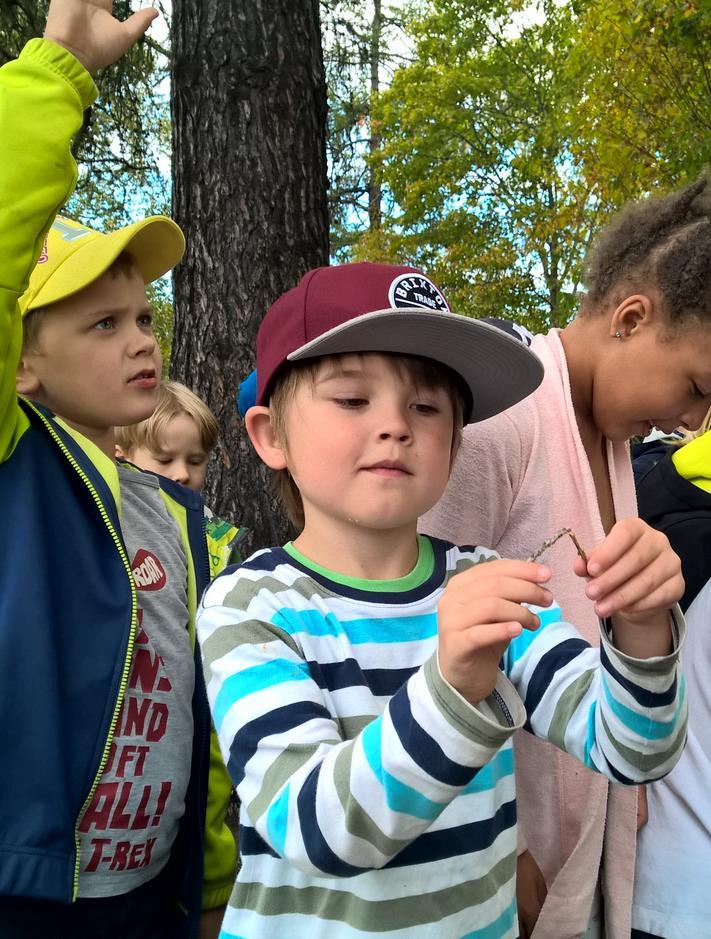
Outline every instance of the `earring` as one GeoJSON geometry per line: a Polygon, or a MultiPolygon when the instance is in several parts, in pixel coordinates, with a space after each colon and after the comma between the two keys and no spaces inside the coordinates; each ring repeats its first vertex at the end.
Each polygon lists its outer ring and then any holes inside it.
{"type": "Polygon", "coordinates": [[[619,330],[617,330],[614,335],[614,338],[621,340],[624,338],[624,334],[619,330]]]}

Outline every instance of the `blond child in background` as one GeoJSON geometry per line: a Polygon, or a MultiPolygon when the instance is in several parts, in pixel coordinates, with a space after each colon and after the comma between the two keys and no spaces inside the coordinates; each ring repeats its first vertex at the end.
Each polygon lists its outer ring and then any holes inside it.
{"type": "MultiPolygon", "coordinates": [[[[161,383],[156,409],[150,417],[136,424],[115,428],[116,458],[128,461],[141,468],[169,478],[199,493],[203,489],[208,460],[218,441],[219,426],[212,412],[202,399],[183,384],[169,380],[161,383]]],[[[235,526],[217,517],[205,506],[205,522],[209,540],[211,577],[230,564],[238,563],[241,559],[238,546],[247,535],[247,529],[235,526]]]]}
{"type": "Polygon", "coordinates": [[[152,471],[181,483],[196,492],[202,492],[209,457],[218,442],[219,429],[217,421],[207,405],[186,386],[174,381],[163,381],[160,387],[157,406],[153,414],[147,419],[136,424],[115,428],[116,458],[127,460],[143,469],[152,471]]]}

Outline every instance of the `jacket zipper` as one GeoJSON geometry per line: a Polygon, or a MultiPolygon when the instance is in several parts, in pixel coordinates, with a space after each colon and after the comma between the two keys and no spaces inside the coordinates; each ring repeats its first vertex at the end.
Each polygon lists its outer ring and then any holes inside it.
{"type": "Polygon", "coordinates": [[[80,845],[79,826],[95,792],[107,761],[110,747],[127,686],[137,626],[137,594],[128,558],[124,546],[115,529],[97,492],[90,480],[47,419],[31,402],[25,401],[43,423],[61,451],[87,487],[117,548],[128,577],[131,593],[131,618],[128,645],[119,687],[107,736],[97,772],[76,820],[74,829],[75,849],[75,860],[72,891],[72,903],[77,899],[79,884],[80,862],[80,845]]]}

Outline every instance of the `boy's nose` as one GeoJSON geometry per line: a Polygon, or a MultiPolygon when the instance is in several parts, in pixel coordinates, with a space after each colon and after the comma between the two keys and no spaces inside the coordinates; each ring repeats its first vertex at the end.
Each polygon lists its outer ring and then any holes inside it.
{"type": "Polygon", "coordinates": [[[175,462],[171,476],[173,480],[187,486],[189,479],[189,475],[187,465],[183,463],[175,462]]]}
{"type": "Polygon", "coordinates": [[[152,355],[158,347],[157,340],[153,333],[148,333],[140,328],[136,328],[134,333],[131,338],[130,350],[132,355],[152,355]]]}
{"type": "Polygon", "coordinates": [[[406,415],[394,409],[392,412],[385,416],[381,422],[381,429],[379,434],[379,438],[384,440],[389,439],[395,439],[401,442],[405,442],[411,438],[411,428],[406,415]]]}

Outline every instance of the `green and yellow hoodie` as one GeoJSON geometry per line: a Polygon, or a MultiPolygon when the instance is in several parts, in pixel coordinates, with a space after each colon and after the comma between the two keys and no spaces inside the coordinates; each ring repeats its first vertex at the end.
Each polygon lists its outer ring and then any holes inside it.
{"type": "MultiPolygon", "coordinates": [[[[70,53],[50,41],[31,40],[18,59],[0,69],[0,525],[0,846],[0,894],[68,902],[76,898],[79,865],[77,828],[106,762],[129,673],[137,625],[136,591],[120,529],[120,492],[115,464],[48,410],[16,396],[15,373],[21,349],[21,322],[18,304],[53,217],[72,192],[77,170],[69,145],[97,91],[89,74],[70,53]]],[[[201,496],[161,477],[161,493],[180,530],[188,562],[189,632],[195,655],[194,734],[191,776],[184,815],[169,866],[181,915],[176,937],[194,937],[201,911],[227,902],[237,861],[234,840],[223,821],[231,787],[211,727],[194,628],[194,610],[211,574],[201,496]]]]}

